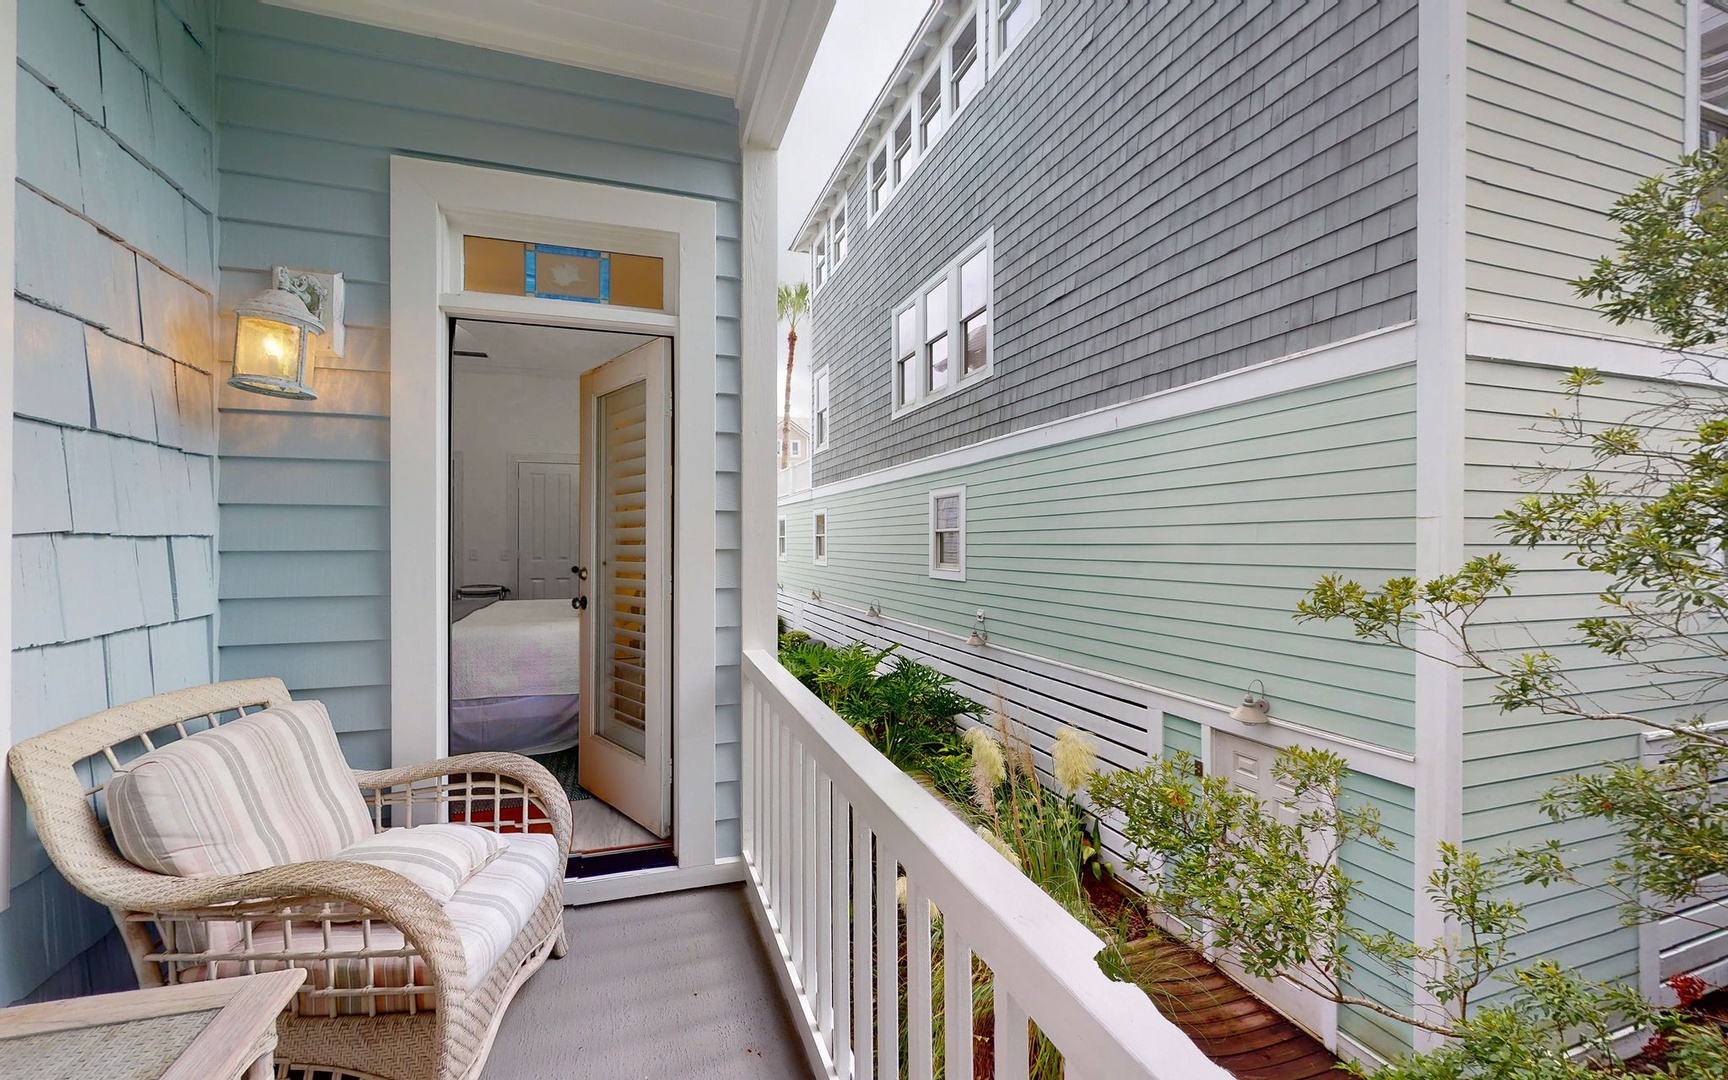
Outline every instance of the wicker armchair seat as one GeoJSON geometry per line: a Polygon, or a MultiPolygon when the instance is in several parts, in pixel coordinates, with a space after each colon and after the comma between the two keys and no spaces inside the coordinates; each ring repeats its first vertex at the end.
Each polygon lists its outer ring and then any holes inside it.
{"type": "MultiPolygon", "coordinates": [[[[484,1065],[504,1009],[525,980],[549,957],[563,956],[562,877],[571,828],[570,804],[559,784],[541,765],[515,754],[471,754],[384,771],[334,770],[346,773],[365,809],[362,828],[376,830],[450,821],[484,822],[506,848],[442,903],[409,878],[381,865],[335,858],[315,827],[302,832],[317,841],[293,862],[254,868],[258,849],[228,818],[224,850],[163,847],[160,858],[194,860],[193,877],[144,868],[122,856],[108,827],[107,785],[117,770],[164,744],[187,740],[251,713],[241,730],[249,740],[290,698],[279,679],[258,679],[194,687],[106,710],[13,746],[8,760],[46,852],[71,885],[112,910],[142,987],[292,967],[308,971],[308,981],[279,1022],[278,1064],[363,1080],[474,1080],[484,1065]]],[[[323,710],[293,709],[282,714],[302,720],[323,710]]]]}

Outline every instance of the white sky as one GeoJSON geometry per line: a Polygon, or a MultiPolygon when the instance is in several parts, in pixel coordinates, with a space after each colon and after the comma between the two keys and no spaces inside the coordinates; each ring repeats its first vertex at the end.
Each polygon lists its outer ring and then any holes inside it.
{"type": "MultiPolygon", "coordinates": [[[[901,54],[930,6],[930,0],[838,0],[778,153],[780,282],[795,283],[809,279],[809,257],[788,252],[797,230],[901,54]]],[[[803,416],[809,409],[809,361],[807,327],[801,323],[792,413],[803,416]]],[[[784,399],[785,325],[779,327],[777,369],[781,374],[776,409],[784,399]]]]}

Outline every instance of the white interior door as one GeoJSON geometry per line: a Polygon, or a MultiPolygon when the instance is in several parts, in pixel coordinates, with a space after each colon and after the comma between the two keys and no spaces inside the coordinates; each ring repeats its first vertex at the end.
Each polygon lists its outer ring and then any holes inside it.
{"type": "Polygon", "coordinates": [[[517,486],[518,527],[516,599],[572,599],[577,593],[573,568],[577,561],[578,481],[576,464],[529,461],[518,461],[517,486]]]}
{"type": "Polygon", "coordinates": [[[581,564],[585,572],[575,604],[583,611],[580,784],[658,837],[668,836],[671,792],[670,745],[670,349],[661,338],[582,375],[581,564]]]}
{"type": "MultiPolygon", "coordinates": [[[[1213,768],[1238,786],[1256,795],[1287,823],[1293,820],[1296,812],[1290,803],[1295,793],[1272,774],[1277,748],[1216,730],[1213,734],[1213,768]]],[[[1329,1048],[1335,1048],[1337,1011],[1335,1005],[1283,978],[1264,980],[1249,976],[1234,964],[1226,962],[1220,965],[1252,992],[1294,1022],[1302,1026],[1329,1048]]]]}

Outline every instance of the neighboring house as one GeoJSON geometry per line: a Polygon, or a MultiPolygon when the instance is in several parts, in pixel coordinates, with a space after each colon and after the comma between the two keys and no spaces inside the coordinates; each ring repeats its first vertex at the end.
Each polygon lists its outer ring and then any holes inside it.
{"type": "MultiPolygon", "coordinates": [[[[777,458],[781,462],[778,483],[779,494],[783,496],[794,492],[808,490],[810,483],[810,463],[812,455],[811,427],[809,419],[793,416],[789,424],[789,436],[777,428],[776,439],[776,454],[780,453],[782,436],[786,437],[783,457],[777,458]]],[[[783,540],[783,536],[777,539],[777,543],[783,540]]]]}
{"type": "MultiPolygon", "coordinates": [[[[581,2],[400,5],[369,0],[0,0],[0,49],[16,50],[17,72],[0,101],[8,198],[0,205],[11,322],[0,328],[13,476],[0,530],[11,545],[10,693],[0,686],[0,746],[142,696],[219,679],[280,675],[294,694],[327,703],[351,764],[368,769],[434,758],[445,748],[450,320],[463,317],[643,333],[674,341],[682,366],[659,415],[671,416],[664,477],[649,484],[677,501],[679,529],[648,562],[679,578],[677,598],[658,586],[646,681],[678,717],[672,760],[653,762],[641,781],[668,793],[677,863],[652,888],[742,878],[740,669],[745,648],[772,648],[772,489],[775,151],[831,8],[830,0],[724,0],[673,21],[651,1],[616,11],[581,2]],[[311,401],[283,401],[226,387],[237,305],[268,286],[273,265],[343,273],[347,284],[343,354],[318,358],[311,401]],[[475,285],[464,255],[473,236],[597,249],[638,276],[580,304],[525,285],[518,243],[515,296],[475,285]]],[[[133,982],[108,911],[72,892],[20,819],[0,857],[0,1005],[133,982]]]]}
{"type": "MultiPolygon", "coordinates": [[[[1607,839],[1540,813],[1537,796],[1567,772],[1641,752],[1638,733],[1598,723],[1499,713],[1484,683],[1445,664],[1354,641],[1344,627],[1295,624],[1291,612],[1319,575],[1435,575],[1499,544],[1492,517],[1522,490],[1518,471],[1546,453],[1537,422],[1558,404],[1562,370],[1589,364],[1609,377],[1582,402],[1590,419],[1624,419],[1669,365],[1647,330],[1608,325],[1568,285],[1615,241],[1607,208],[1642,177],[1659,171],[1727,117],[1728,15],[1698,0],[1532,6],[1497,0],[1153,5],[1075,0],[978,0],[934,4],[802,226],[797,247],[812,257],[813,489],[780,499],[782,617],[821,636],[901,643],[1026,723],[1040,751],[1061,724],[1082,727],[1117,766],[1178,749],[1270,796],[1269,757],[1279,745],[1327,747],[1350,761],[1349,798],[1374,801],[1397,848],[1342,853],[1364,896],[1354,917],[1407,940],[1432,941],[1445,921],[1422,887],[1442,840],[1490,850],[1518,841],[1607,839]],[[1264,688],[1271,724],[1238,723],[1230,707],[1264,688]]],[[[1637,930],[1621,926],[1611,897],[1559,888],[1529,893],[1523,955],[1548,954],[1588,977],[1633,980],[1657,995],[1661,978],[1691,968],[1722,984],[1728,945],[1679,923],[1637,930]]],[[[1598,583],[1544,553],[1517,552],[1530,595],[1492,609],[1510,647],[1561,642],[1593,602],[1598,583]]],[[[1390,1055],[1413,1045],[1410,1031],[1359,1008],[1333,1008],[1282,985],[1257,989],[1344,1054],[1390,1055]]],[[[1366,969],[1364,989],[1399,1010],[1423,1003],[1408,980],[1366,969]]]]}

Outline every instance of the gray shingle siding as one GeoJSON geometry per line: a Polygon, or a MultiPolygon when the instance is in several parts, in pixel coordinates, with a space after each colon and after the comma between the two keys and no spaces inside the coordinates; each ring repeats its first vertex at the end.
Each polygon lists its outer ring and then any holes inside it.
{"type": "Polygon", "coordinates": [[[863,178],[850,191],[853,250],[813,302],[812,363],[830,370],[832,445],[815,458],[815,482],[829,482],[1127,400],[1411,319],[1415,308],[1415,0],[1154,4],[1132,0],[1045,0],[1043,17],[874,222],[865,227],[863,178]],[[890,311],[985,230],[994,229],[995,375],[981,384],[891,420],[890,311]]]}

